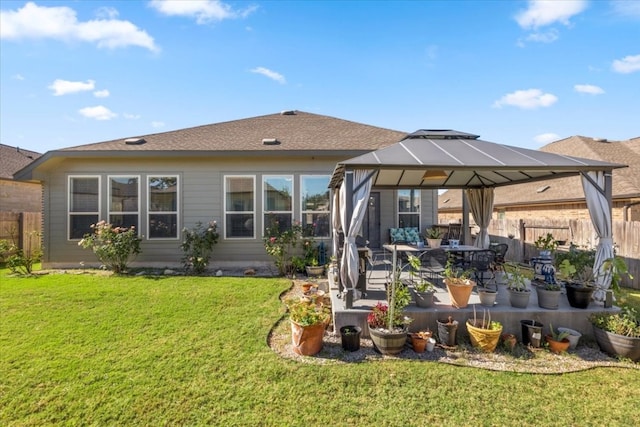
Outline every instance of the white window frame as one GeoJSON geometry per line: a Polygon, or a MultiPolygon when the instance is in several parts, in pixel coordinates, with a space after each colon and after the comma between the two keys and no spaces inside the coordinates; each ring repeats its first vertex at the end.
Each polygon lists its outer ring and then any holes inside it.
{"type": "Polygon", "coordinates": [[[141,179],[140,175],[118,174],[120,175],[107,175],[107,217],[109,222],[111,223],[111,215],[137,215],[138,219],[137,224],[137,234],[140,235],[141,223],[141,179]],[[112,190],[111,179],[114,178],[137,178],[137,211],[115,211],[111,210],[112,198],[112,190]]]}
{"type": "Polygon", "coordinates": [[[329,222],[329,235],[325,236],[314,236],[314,238],[322,239],[331,237],[331,223],[330,225],[331,217],[330,211],[331,209],[331,194],[329,194],[328,199],[328,210],[326,211],[307,210],[303,204],[304,195],[302,193],[304,187],[303,183],[305,178],[326,178],[327,182],[327,189],[331,179],[331,175],[323,174],[308,174],[304,175],[300,175],[300,192],[299,196],[300,214],[300,223],[303,224],[302,220],[305,214],[327,214],[329,222]]]}
{"type": "Polygon", "coordinates": [[[256,215],[257,206],[256,205],[256,175],[234,175],[228,174],[223,176],[223,223],[224,225],[222,235],[223,239],[228,240],[242,240],[255,239],[258,226],[256,215]],[[235,178],[250,178],[253,183],[252,189],[253,193],[253,211],[228,211],[227,206],[227,201],[228,179],[233,179],[235,178]],[[227,237],[227,214],[251,214],[253,217],[253,232],[252,236],[234,237],[227,237]]]}
{"type": "MultiPolygon", "coordinates": [[[[411,191],[412,189],[410,188],[408,189],[400,189],[395,191],[396,199],[395,207],[396,211],[396,216],[397,226],[400,227],[400,216],[417,215],[418,221],[418,230],[421,230],[421,221],[422,199],[422,193],[421,189],[413,188],[414,191],[419,195],[419,208],[417,212],[400,212],[399,208],[400,192],[403,191],[411,191]]],[[[404,226],[407,227],[407,225],[404,226]]]]}
{"type": "Polygon", "coordinates": [[[261,228],[261,233],[264,238],[265,232],[265,228],[270,225],[265,223],[265,219],[268,214],[275,214],[279,215],[284,214],[289,214],[291,218],[291,223],[293,226],[295,218],[294,216],[295,196],[295,184],[294,175],[276,174],[271,175],[262,175],[262,219],[263,225],[261,228]],[[266,207],[265,192],[266,188],[266,180],[269,178],[274,178],[289,179],[291,182],[291,211],[275,211],[267,210],[266,207]]]}
{"type": "Polygon", "coordinates": [[[181,222],[180,213],[181,194],[180,175],[178,174],[162,173],[151,173],[146,175],[146,206],[147,210],[146,215],[146,239],[156,241],[168,240],[173,241],[180,239],[181,222]],[[176,178],[176,211],[151,211],[151,198],[150,181],[154,178],[176,178]],[[151,237],[150,228],[151,223],[150,218],[151,215],[176,215],[176,237],[151,237]]]}
{"type": "Polygon", "coordinates": [[[101,175],[83,174],[78,175],[68,175],[67,180],[67,227],[66,236],[68,241],[79,241],[83,237],[75,238],[70,237],[71,231],[71,220],[72,216],[97,216],[95,223],[99,222],[102,210],[102,179],[101,175]],[[78,179],[89,178],[98,180],[98,210],[90,212],[72,212],[72,186],[71,184],[72,180],[77,178],[78,179]]]}

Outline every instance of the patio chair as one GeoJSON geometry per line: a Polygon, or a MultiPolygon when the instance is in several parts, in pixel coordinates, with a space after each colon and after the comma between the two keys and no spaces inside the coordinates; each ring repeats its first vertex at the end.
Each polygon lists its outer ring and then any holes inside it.
{"type": "Polygon", "coordinates": [[[505,242],[500,244],[496,245],[491,248],[495,253],[495,257],[493,262],[492,269],[493,272],[500,270],[504,271],[504,265],[506,261],[505,256],[509,246],[505,242]]]}
{"type": "Polygon", "coordinates": [[[474,251],[471,256],[470,266],[473,271],[474,278],[478,286],[485,287],[489,280],[493,279],[494,275],[492,269],[492,265],[494,261],[496,253],[490,249],[474,251]],[[487,274],[489,274],[490,278],[487,278],[487,274]]]}
{"type": "Polygon", "coordinates": [[[380,284],[385,285],[391,281],[391,275],[392,263],[387,252],[371,253],[370,251],[366,257],[368,265],[367,272],[367,284],[380,284]]]}
{"type": "Polygon", "coordinates": [[[420,268],[421,277],[426,278],[431,281],[438,283],[442,281],[447,261],[448,255],[444,249],[438,248],[439,249],[434,249],[423,252],[420,256],[421,260],[421,270],[420,268]]]}

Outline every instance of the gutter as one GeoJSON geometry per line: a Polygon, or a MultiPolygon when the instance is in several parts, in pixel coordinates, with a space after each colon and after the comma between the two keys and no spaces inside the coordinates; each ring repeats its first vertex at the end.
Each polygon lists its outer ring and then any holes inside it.
{"type": "Polygon", "coordinates": [[[630,203],[623,205],[622,210],[623,208],[623,221],[627,222],[628,221],[628,216],[629,208],[636,205],[640,205],[640,201],[635,201],[637,202],[630,203]]]}

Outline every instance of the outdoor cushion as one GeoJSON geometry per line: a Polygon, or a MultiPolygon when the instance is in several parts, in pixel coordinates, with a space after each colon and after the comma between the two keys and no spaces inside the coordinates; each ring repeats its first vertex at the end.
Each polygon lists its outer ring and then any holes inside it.
{"type": "Polygon", "coordinates": [[[391,244],[392,243],[399,241],[403,241],[402,242],[406,241],[405,229],[401,228],[389,228],[391,244]]]}
{"type": "Polygon", "coordinates": [[[406,227],[404,228],[406,239],[406,241],[412,243],[416,243],[421,240],[421,238],[418,227],[406,227]]]}

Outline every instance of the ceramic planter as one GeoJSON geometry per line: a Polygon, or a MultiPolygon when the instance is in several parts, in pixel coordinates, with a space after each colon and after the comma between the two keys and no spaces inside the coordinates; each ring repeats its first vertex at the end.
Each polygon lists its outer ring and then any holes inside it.
{"type": "Polygon", "coordinates": [[[538,298],[538,303],[539,307],[552,310],[557,310],[559,306],[559,302],[561,291],[559,290],[547,290],[540,286],[536,286],[536,290],[538,298]]]}
{"type": "Polygon", "coordinates": [[[570,344],[569,348],[574,350],[577,346],[580,338],[581,338],[582,334],[579,332],[575,330],[569,328],[563,327],[558,327],[558,331],[561,332],[566,332],[570,335],[566,338],[568,338],[570,342],[570,344]]]}
{"type": "Polygon", "coordinates": [[[320,323],[308,326],[303,326],[292,320],[290,320],[292,332],[292,343],[294,352],[300,355],[310,356],[319,353],[323,346],[323,338],[326,325],[324,323],[320,323]]]}
{"type": "Polygon", "coordinates": [[[427,238],[428,245],[430,249],[435,249],[440,248],[442,240],[443,239],[435,239],[427,238]]]}
{"type": "Polygon", "coordinates": [[[308,278],[309,277],[319,277],[323,275],[324,273],[324,266],[306,266],[306,270],[308,278]]]}
{"type": "Polygon", "coordinates": [[[428,352],[432,352],[435,348],[436,340],[432,337],[427,340],[426,349],[428,352]]]}
{"type": "Polygon", "coordinates": [[[587,309],[591,301],[592,295],[594,291],[594,287],[590,286],[585,286],[581,284],[571,283],[567,283],[565,287],[566,288],[567,296],[568,301],[571,307],[583,309],[587,309]]]}
{"type": "Polygon", "coordinates": [[[636,362],[640,360],[640,337],[630,337],[606,331],[593,325],[594,335],[597,343],[602,351],[614,357],[621,357],[630,359],[636,362]]]}
{"type": "Polygon", "coordinates": [[[497,296],[497,291],[490,290],[486,289],[479,289],[478,292],[480,300],[480,304],[483,306],[488,307],[493,307],[495,304],[497,296]]]}
{"type": "Polygon", "coordinates": [[[448,292],[451,302],[452,306],[459,308],[466,308],[473,289],[476,284],[475,282],[470,280],[465,283],[460,283],[456,281],[452,281],[450,278],[445,278],[444,281],[447,287],[448,292]]]}
{"type": "Polygon", "coordinates": [[[570,345],[570,341],[566,338],[560,341],[554,340],[551,335],[546,335],[545,338],[551,352],[558,354],[562,353],[567,351],[570,345]]]}
{"type": "Polygon", "coordinates": [[[527,289],[526,291],[517,291],[509,288],[509,298],[511,306],[515,308],[527,308],[530,299],[531,291],[527,289]]]}
{"type": "Polygon", "coordinates": [[[432,308],[434,301],[434,291],[428,291],[422,292],[414,290],[414,295],[417,307],[426,308],[432,308]]]}
{"type": "Polygon", "coordinates": [[[429,337],[422,337],[416,333],[412,333],[411,336],[411,342],[413,350],[417,353],[422,353],[425,351],[429,337]]]}
{"type": "Polygon", "coordinates": [[[503,327],[501,325],[499,329],[484,329],[485,324],[480,320],[476,320],[475,325],[473,320],[468,320],[466,324],[469,335],[473,346],[487,352],[493,352],[498,344],[503,327]]]}
{"type": "Polygon", "coordinates": [[[383,332],[377,329],[373,329],[369,329],[371,339],[374,345],[374,348],[383,355],[394,355],[399,353],[404,349],[407,339],[407,335],[406,331],[400,332],[383,332]]]}
{"type": "Polygon", "coordinates": [[[348,325],[340,328],[341,339],[341,343],[343,350],[351,352],[360,350],[360,338],[362,330],[359,326],[348,325]]]}

